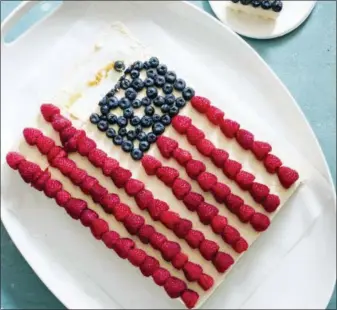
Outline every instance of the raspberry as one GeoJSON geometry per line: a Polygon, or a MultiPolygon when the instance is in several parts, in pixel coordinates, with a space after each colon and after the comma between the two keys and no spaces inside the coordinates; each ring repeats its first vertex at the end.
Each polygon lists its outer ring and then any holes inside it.
{"type": "Polygon", "coordinates": [[[270,225],[270,221],[268,217],[265,215],[260,213],[256,213],[251,217],[250,222],[254,229],[259,232],[265,231],[269,226],[270,225]]]}
{"type": "Polygon", "coordinates": [[[115,242],[114,247],[113,247],[115,251],[120,258],[126,259],[128,256],[129,251],[131,251],[135,246],[135,245],[134,241],[128,238],[120,238],[115,242]]]}
{"type": "Polygon", "coordinates": [[[54,159],[52,163],[54,167],[55,167],[60,170],[61,173],[66,176],[70,175],[71,172],[76,169],[76,163],[72,160],[68,158],[64,157],[58,157],[54,159]]]}
{"type": "Polygon", "coordinates": [[[252,174],[243,170],[242,170],[236,175],[235,179],[236,183],[240,186],[241,189],[245,190],[249,190],[252,186],[253,183],[255,179],[255,176],[252,174]]]}
{"type": "Polygon", "coordinates": [[[212,219],[211,224],[211,226],[214,233],[219,234],[221,234],[222,233],[224,229],[227,224],[227,218],[223,216],[219,215],[217,215],[212,219]]]}
{"type": "Polygon", "coordinates": [[[240,239],[233,245],[232,245],[234,249],[237,253],[241,253],[246,251],[248,248],[248,244],[245,239],[244,240],[241,236],[240,239]]]}
{"type": "Polygon", "coordinates": [[[169,210],[169,207],[167,203],[163,201],[156,199],[154,199],[152,203],[148,205],[148,211],[150,214],[153,220],[158,221],[162,212],[169,210]]]}
{"type": "Polygon", "coordinates": [[[186,263],[188,260],[188,256],[185,254],[181,252],[180,252],[173,258],[171,262],[174,267],[179,270],[183,268],[183,267],[186,263]]]}
{"type": "Polygon", "coordinates": [[[201,140],[205,138],[205,134],[199,129],[193,125],[191,125],[187,130],[186,132],[187,138],[190,143],[190,144],[195,145],[201,140]]]}
{"type": "Polygon", "coordinates": [[[118,167],[112,172],[111,177],[115,185],[119,188],[120,188],[124,187],[127,181],[131,178],[132,174],[130,171],[121,167],[118,167]]]}
{"type": "Polygon", "coordinates": [[[205,238],[203,233],[199,231],[194,230],[190,230],[186,236],[185,237],[186,242],[188,243],[190,247],[194,249],[198,248],[201,243],[205,238]]]}
{"type": "Polygon", "coordinates": [[[96,149],[93,149],[89,152],[88,157],[89,161],[96,167],[102,167],[104,166],[104,162],[107,157],[107,154],[103,151],[99,149],[95,148],[96,149]]]}
{"type": "Polygon", "coordinates": [[[218,271],[218,272],[223,273],[229,268],[233,265],[234,261],[232,257],[229,254],[221,252],[218,252],[215,256],[213,260],[213,263],[218,271]]]}
{"type": "Polygon", "coordinates": [[[48,153],[55,145],[55,141],[50,138],[45,136],[41,136],[36,140],[36,144],[40,152],[44,155],[48,154],[48,153]]]}
{"type": "Polygon", "coordinates": [[[175,225],[180,219],[179,213],[178,215],[177,213],[170,211],[162,211],[160,215],[160,221],[168,228],[172,230],[173,229],[175,225]]]}
{"type": "Polygon", "coordinates": [[[252,148],[254,141],[254,135],[248,131],[243,129],[239,129],[236,134],[236,138],[237,142],[241,145],[241,147],[247,150],[252,148]]]}
{"type": "Polygon", "coordinates": [[[257,159],[262,160],[263,160],[272,149],[272,147],[267,143],[266,142],[254,141],[254,142],[251,149],[257,159]]]}
{"type": "Polygon", "coordinates": [[[128,180],[125,185],[125,189],[126,193],[130,196],[134,196],[139,192],[144,189],[144,183],[138,180],[132,178],[128,180]]]}
{"type": "Polygon", "coordinates": [[[154,157],[149,155],[145,155],[147,156],[144,156],[141,162],[145,170],[148,175],[155,175],[158,168],[159,168],[162,166],[161,162],[154,157]]]}
{"type": "Polygon", "coordinates": [[[107,222],[105,220],[97,218],[98,219],[93,220],[90,226],[91,231],[94,237],[99,240],[102,238],[103,234],[107,233],[109,231],[109,227],[107,222]]]}
{"type": "Polygon", "coordinates": [[[188,210],[192,211],[196,211],[201,203],[205,201],[204,200],[203,196],[197,193],[193,192],[189,192],[184,198],[183,201],[188,210]]]}
{"type": "Polygon", "coordinates": [[[227,151],[220,149],[216,148],[212,150],[211,157],[211,158],[213,162],[217,167],[222,168],[223,168],[225,161],[228,159],[229,155],[227,151]]]}
{"type": "Polygon", "coordinates": [[[65,116],[59,115],[54,115],[53,119],[51,124],[55,131],[60,132],[65,128],[70,127],[72,125],[71,121],[64,117],[65,116]]]}
{"type": "Polygon", "coordinates": [[[294,170],[288,167],[283,166],[278,169],[278,176],[280,181],[283,186],[283,187],[288,188],[292,186],[299,178],[299,174],[294,170]]]}
{"type": "Polygon", "coordinates": [[[207,172],[203,172],[198,176],[197,180],[200,187],[205,191],[209,191],[217,182],[217,178],[214,174],[207,172]]]}
{"type": "MultiPolygon", "coordinates": [[[[24,160],[22,160],[18,166],[18,169],[21,176],[25,183],[31,183],[34,179],[37,173],[41,172],[41,168],[36,164],[35,163],[24,160]]],[[[44,188],[44,183],[43,186],[42,188],[44,188]]]]}
{"type": "Polygon", "coordinates": [[[158,268],[152,275],[154,281],[157,285],[162,286],[163,286],[171,275],[170,276],[170,272],[163,268],[158,268]]]}
{"type": "Polygon", "coordinates": [[[102,235],[102,240],[106,246],[110,249],[112,249],[118,240],[119,240],[120,236],[117,232],[113,231],[109,231],[102,235]]]}
{"type": "Polygon", "coordinates": [[[180,297],[182,293],[186,290],[187,287],[185,282],[175,277],[171,277],[169,278],[168,278],[164,286],[164,288],[168,295],[172,298],[176,298],[180,297]]]}
{"type": "Polygon", "coordinates": [[[120,199],[119,199],[118,195],[111,193],[106,195],[100,200],[100,203],[102,206],[105,212],[109,214],[113,213],[114,211],[115,206],[120,203],[120,199]]]}
{"type": "Polygon", "coordinates": [[[207,117],[213,124],[218,125],[222,122],[224,116],[224,112],[217,108],[211,105],[206,114],[207,117]]]}
{"type": "Polygon", "coordinates": [[[59,114],[60,114],[60,109],[54,105],[52,104],[42,104],[40,108],[42,115],[46,121],[50,122],[51,121],[53,116],[59,114]]]}
{"type": "Polygon", "coordinates": [[[136,194],[135,199],[138,206],[141,210],[142,210],[146,209],[153,201],[153,195],[151,191],[145,189],[136,194]]]}
{"type": "Polygon", "coordinates": [[[198,160],[194,160],[192,159],[186,164],[185,168],[187,173],[190,178],[195,179],[203,172],[207,169],[206,168],[205,164],[198,160]]]}
{"type": "Polygon", "coordinates": [[[80,186],[82,191],[86,194],[90,194],[89,193],[92,187],[98,183],[98,180],[96,178],[89,176],[87,176],[81,184],[80,186]]]}
{"type": "Polygon", "coordinates": [[[185,116],[177,115],[172,120],[172,124],[174,129],[181,134],[185,134],[188,128],[191,126],[192,122],[191,118],[185,116]]]}
{"type": "Polygon", "coordinates": [[[156,142],[159,149],[161,153],[164,158],[170,158],[175,149],[178,147],[178,143],[174,140],[170,138],[164,136],[160,136],[157,140],[156,142]]]}
{"type": "Polygon", "coordinates": [[[73,184],[78,185],[82,183],[88,174],[87,173],[85,170],[79,168],[75,168],[70,172],[69,177],[71,180],[73,184]]]}
{"type": "Polygon", "coordinates": [[[188,309],[190,309],[194,308],[198,301],[199,297],[198,293],[197,293],[194,291],[187,289],[188,290],[184,291],[181,297],[184,303],[188,309]]]}
{"type": "Polygon", "coordinates": [[[264,209],[269,212],[272,212],[276,210],[280,204],[280,200],[278,196],[273,194],[269,194],[265,199],[262,204],[263,204],[264,209]]]}
{"type": "Polygon", "coordinates": [[[226,198],[231,192],[230,188],[226,185],[222,183],[217,182],[216,184],[212,186],[211,191],[211,192],[216,200],[217,202],[222,203],[224,202],[226,198]]]}
{"type": "Polygon", "coordinates": [[[100,203],[103,198],[108,194],[108,190],[104,187],[98,183],[91,188],[89,192],[94,202],[99,203],[100,203]]]}
{"type": "Polygon", "coordinates": [[[175,225],[173,230],[177,237],[182,238],[184,238],[187,234],[192,228],[192,223],[190,220],[184,219],[180,219],[175,225]]]}
{"type": "Polygon", "coordinates": [[[26,141],[29,145],[35,145],[37,141],[37,139],[43,136],[42,132],[40,130],[33,128],[26,128],[23,130],[23,134],[26,141]]]}
{"type": "Polygon", "coordinates": [[[181,251],[181,247],[180,246],[177,242],[170,241],[166,241],[161,245],[160,249],[162,256],[166,261],[170,261],[181,251]]]}
{"type": "Polygon", "coordinates": [[[191,185],[186,181],[180,178],[176,178],[172,186],[172,190],[177,199],[182,200],[191,190],[191,185]]]}
{"type": "Polygon", "coordinates": [[[147,256],[146,252],[140,249],[135,248],[135,249],[130,250],[128,253],[128,259],[132,265],[136,266],[137,267],[141,266],[144,262],[147,256]]]}
{"type": "Polygon", "coordinates": [[[239,209],[243,204],[244,203],[243,199],[238,196],[231,193],[226,198],[225,203],[227,207],[232,213],[237,214],[238,214],[239,210],[239,209]]]}
{"type": "Polygon", "coordinates": [[[205,240],[202,241],[199,247],[200,252],[205,259],[208,260],[212,260],[213,258],[219,250],[219,247],[217,243],[213,241],[205,239],[205,240]]]}
{"type": "Polygon", "coordinates": [[[95,149],[96,149],[96,142],[91,139],[87,137],[82,137],[84,138],[79,139],[77,145],[77,149],[80,155],[84,156],[88,156],[91,151],[95,149]]]}
{"type": "Polygon", "coordinates": [[[163,234],[156,232],[150,236],[150,243],[151,245],[154,249],[159,250],[161,247],[163,243],[167,241],[167,239],[163,234]]]}
{"type": "Polygon", "coordinates": [[[228,159],[227,160],[224,165],[223,170],[226,176],[231,179],[233,180],[240,171],[242,167],[242,165],[238,162],[234,160],[228,159]]]}
{"type": "Polygon", "coordinates": [[[212,152],[215,148],[214,144],[209,140],[207,139],[203,139],[198,142],[197,142],[196,146],[199,152],[204,155],[206,156],[210,156],[212,152]]]}
{"type": "Polygon", "coordinates": [[[282,163],[282,161],[276,156],[272,154],[268,154],[265,158],[264,161],[264,165],[269,173],[276,173],[279,167],[281,167],[282,163]]]}
{"type": "Polygon", "coordinates": [[[130,210],[129,206],[126,205],[122,203],[118,203],[114,208],[114,215],[117,221],[122,222],[123,222],[126,217],[131,214],[131,210],[130,210]]]}
{"type": "Polygon", "coordinates": [[[150,242],[150,238],[155,232],[155,230],[153,226],[149,225],[143,225],[140,229],[138,233],[138,236],[141,241],[145,244],[148,244],[150,242]]]}
{"type": "Polygon", "coordinates": [[[184,166],[188,161],[192,159],[191,153],[186,150],[184,150],[180,148],[176,148],[173,153],[173,156],[175,159],[179,164],[184,166]]]}
{"type": "Polygon", "coordinates": [[[134,214],[131,213],[130,215],[126,216],[126,218],[124,220],[124,225],[128,232],[132,235],[136,235],[145,222],[145,220],[142,216],[134,214]]]}
{"type": "Polygon", "coordinates": [[[198,282],[199,285],[206,291],[210,289],[214,284],[214,281],[212,277],[206,274],[202,274],[199,279],[198,282]]]}
{"type": "Polygon", "coordinates": [[[55,158],[62,157],[67,157],[67,153],[60,147],[59,146],[55,146],[48,152],[47,159],[48,157],[48,162],[52,164],[52,162],[55,158]]]}
{"type": "Polygon", "coordinates": [[[255,212],[255,211],[251,206],[245,205],[241,205],[238,210],[238,212],[237,214],[241,222],[245,223],[249,222],[251,218],[255,212]]]}
{"type": "Polygon", "coordinates": [[[235,244],[240,238],[240,234],[237,229],[229,225],[226,225],[224,229],[222,234],[223,240],[227,243],[231,245],[235,244]]]}
{"type": "Polygon", "coordinates": [[[65,207],[66,203],[68,202],[71,197],[70,193],[64,190],[62,190],[58,192],[57,193],[55,197],[55,199],[58,205],[62,207],[65,207]]]}
{"type": "Polygon", "coordinates": [[[112,172],[117,168],[119,167],[119,165],[118,161],[109,157],[107,157],[104,162],[102,169],[103,174],[106,176],[111,176],[112,172]]]}
{"type": "Polygon", "coordinates": [[[80,218],[82,213],[87,207],[87,202],[83,200],[80,199],[70,198],[67,203],[66,202],[65,208],[67,212],[72,218],[77,220],[78,219],[80,218]]]}
{"type": "Polygon", "coordinates": [[[64,147],[67,152],[73,152],[77,151],[77,148],[78,142],[86,136],[84,130],[76,130],[76,131],[72,137],[65,143],[64,142],[64,147]]]}
{"type": "Polygon", "coordinates": [[[66,145],[64,144],[69,141],[77,132],[76,128],[75,128],[71,126],[63,129],[60,134],[60,138],[62,145],[66,145]]]}
{"type": "Polygon", "coordinates": [[[156,174],[159,179],[168,186],[172,186],[173,183],[175,179],[179,176],[179,172],[174,168],[163,166],[165,167],[158,168],[157,172],[156,174]]]}
{"type": "Polygon", "coordinates": [[[51,175],[47,168],[39,177],[38,179],[34,180],[34,183],[33,181],[32,186],[36,189],[40,191],[42,191],[44,187],[46,182],[50,179],[51,175]]]}
{"type": "Polygon", "coordinates": [[[254,182],[250,190],[251,195],[256,202],[261,203],[268,195],[270,190],[269,189],[266,185],[260,183],[254,182]]]}
{"type": "Polygon", "coordinates": [[[198,281],[203,271],[201,266],[197,264],[190,262],[188,262],[184,265],[183,270],[185,275],[188,281],[195,282],[193,281],[198,281]]]}
{"type": "Polygon", "coordinates": [[[220,122],[220,127],[221,131],[225,134],[225,136],[229,138],[233,138],[236,134],[240,127],[240,124],[230,119],[225,119],[220,122]]]}
{"type": "Polygon", "coordinates": [[[86,227],[90,227],[93,221],[97,219],[98,219],[98,214],[94,211],[90,209],[87,209],[83,211],[80,218],[81,223],[86,227]]]}
{"type": "Polygon", "coordinates": [[[58,192],[62,190],[62,184],[58,181],[53,179],[49,179],[45,184],[44,191],[45,195],[50,198],[54,198],[58,192]]]}
{"type": "Polygon", "coordinates": [[[211,102],[207,98],[199,96],[195,96],[191,99],[191,103],[194,109],[195,108],[198,112],[202,113],[206,113],[210,106],[211,102]]]}
{"type": "Polygon", "coordinates": [[[152,276],[155,271],[160,268],[159,262],[158,260],[151,256],[146,256],[145,260],[144,261],[140,266],[140,269],[143,275],[146,277],[152,276]]]}
{"type": "Polygon", "coordinates": [[[204,202],[200,204],[198,209],[197,212],[201,222],[204,224],[210,224],[213,218],[218,214],[219,210],[214,206],[205,202],[204,202]]]}
{"type": "Polygon", "coordinates": [[[20,154],[16,152],[9,152],[6,156],[6,160],[8,165],[13,169],[17,170],[19,166],[20,163],[25,160],[24,157],[20,154]]]}

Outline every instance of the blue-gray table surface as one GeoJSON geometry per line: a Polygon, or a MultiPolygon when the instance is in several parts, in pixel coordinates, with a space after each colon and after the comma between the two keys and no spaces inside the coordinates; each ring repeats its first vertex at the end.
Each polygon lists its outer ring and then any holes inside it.
{"type": "MultiPolygon", "coordinates": [[[[336,40],[336,1],[318,1],[313,13],[303,25],[291,33],[281,38],[270,40],[261,40],[245,39],[262,57],[271,67],[290,90],[308,119],[315,132],[322,147],[333,176],[334,183],[336,184],[336,40]]],[[[1,223],[1,309],[64,309],[64,307],[53,295],[39,279],[18,251],[1,223]]],[[[18,5],[21,1],[1,1],[1,21],[18,5]]],[[[25,29],[28,25],[38,18],[43,10],[49,7],[42,4],[41,12],[35,11],[22,22],[18,31],[25,29]]],[[[213,15],[208,1],[194,1],[196,5],[213,15]]],[[[336,309],[336,288],[329,304],[327,309],[336,309]]]]}

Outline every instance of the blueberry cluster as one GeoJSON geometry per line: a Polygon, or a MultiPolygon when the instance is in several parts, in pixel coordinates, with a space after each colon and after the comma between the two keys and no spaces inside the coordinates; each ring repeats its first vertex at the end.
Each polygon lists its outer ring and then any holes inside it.
{"type": "Polygon", "coordinates": [[[236,3],[240,2],[243,5],[250,5],[256,8],[259,7],[266,10],[272,9],[275,12],[279,12],[281,11],[283,6],[282,1],[278,0],[232,0],[232,2],[236,3]]]}
{"type": "Polygon", "coordinates": [[[178,78],[175,72],[169,70],[165,64],[161,64],[157,57],[152,57],[146,62],[137,61],[129,67],[125,69],[124,63],[119,61],[115,63],[115,70],[120,72],[124,70],[124,73],[113,88],[99,101],[100,113],[93,113],[90,117],[90,122],[96,125],[99,130],[106,133],[106,136],[112,140],[115,145],[120,145],[123,150],[130,153],[133,159],[138,160],[143,157],[143,153],[149,150],[151,144],[157,140],[157,137],[164,133],[166,127],[171,124],[171,120],[186,104],[194,95],[194,90],[186,85],[186,82],[182,79],[178,78]],[[114,95],[121,90],[124,92],[124,97],[119,99],[114,95]],[[114,113],[118,108],[121,113],[114,113]]]}

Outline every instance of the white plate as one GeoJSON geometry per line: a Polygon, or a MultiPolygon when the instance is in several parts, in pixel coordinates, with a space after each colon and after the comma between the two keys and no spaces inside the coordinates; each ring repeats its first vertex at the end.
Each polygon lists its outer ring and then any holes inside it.
{"type": "MultiPolygon", "coordinates": [[[[74,61],[74,57],[81,57],[101,26],[120,20],[141,39],[175,63],[181,63],[180,55],[167,47],[167,36],[187,52],[197,58],[195,70],[199,77],[204,73],[197,63],[206,64],[212,68],[213,76],[206,76],[205,81],[211,79],[222,80],[236,92],[242,110],[253,109],[264,117],[266,124],[288,140],[323,176],[322,182],[312,189],[306,185],[307,191],[298,191],[291,203],[299,202],[305,192],[309,197],[309,204],[296,207],[311,209],[310,199],[320,202],[324,211],[318,216],[315,223],[287,255],[252,293],[249,297],[241,301],[241,308],[326,308],[335,282],[336,265],[336,224],[335,195],[328,168],[318,143],[311,129],[296,103],[284,86],[264,62],[244,41],[222,24],[188,3],[172,1],[164,2],[148,2],[66,1],[56,12],[31,29],[14,43],[5,46],[1,41],[2,75],[1,108],[1,156],[3,165],[5,155],[20,134],[23,126],[37,115],[39,105],[50,98],[62,83],[62,77],[74,61]],[[149,20],[155,23],[156,27],[148,27],[149,20]],[[72,31],[71,42],[69,35],[72,31]]],[[[9,190],[9,169],[2,169],[2,207],[1,218],[11,237],[27,261],[52,292],[69,308],[143,308],[171,308],[172,304],[163,298],[164,294],[149,281],[142,281],[136,272],[125,273],[128,267],[124,266],[113,274],[105,272],[104,266],[114,265],[118,260],[86,234],[82,234],[81,228],[54,208],[47,207],[48,200],[41,196],[35,195],[20,182],[14,186],[17,194],[15,198],[9,190]],[[145,295],[141,304],[130,296],[145,295]],[[101,283],[111,283],[110,287],[102,287],[101,283]]],[[[2,37],[27,9],[34,4],[28,2],[16,9],[4,22],[1,29],[2,37]]],[[[220,289],[205,307],[222,308],[229,307],[229,297],[220,289]]],[[[250,252],[235,270],[243,269],[242,265],[254,259],[250,252]]],[[[265,249],[262,239],[254,250],[265,249]]],[[[283,213],[283,221],[287,221],[287,213],[283,213]]],[[[268,263],[268,254],[262,257],[268,263]]],[[[274,228],[274,237],[279,235],[274,228]]],[[[203,83],[205,88],[207,94],[207,83],[203,83]]]]}
{"type": "Polygon", "coordinates": [[[289,33],[298,27],[308,18],[316,3],[316,1],[297,1],[291,0],[289,1],[283,1],[283,9],[280,14],[280,15],[275,21],[261,18],[240,12],[235,12],[228,8],[228,1],[209,1],[212,9],[215,14],[222,22],[230,27],[234,31],[244,36],[259,39],[267,39],[279,37],[289,33]]]}

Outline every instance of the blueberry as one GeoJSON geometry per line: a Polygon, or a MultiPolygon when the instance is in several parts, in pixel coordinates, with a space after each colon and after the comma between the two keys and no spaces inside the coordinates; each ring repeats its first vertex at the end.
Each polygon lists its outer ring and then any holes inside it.
{"type": "Polygon", "coordinates": [[[99,101],[98,105],[101,106],[103,106],[108,104],[108,98],[109,97],[105,96],[99,101]]]}
{"type": "Polygon", "coordinates": [[[142,150],[141,152],[138,148],[135,148],[131,153],[132,158],[135,160],[140,160],[143,156],[142,150]]]}
{"type": "Polygon", "coordinates": [[[110,110],[110,108],[106,105],[104,105],[100,107],[101,114],[108,114],[110,110]]]}
{"type": "Polygon", "coordinates": [[[128,88],[125,92],[125,97],[128,99],[132,101],[137,97],[137,92],[132,88],[128,88]]]}
{"type": "Polygon", "coordinates": [[[157,97],[158,93],[157,89],[154,87],[149,87],[148,89],[147,87],[146,93],[147,97],[151,99],[153,99],[157,97]]]}
{"type": "Polygon", "coordinates": [[[125,80],[124,78],[121,82],[120,80],[120,87],[124,90],[125,90],[130,87],[131,83],[131,82],[130,80],[125,78],[125,80]]]}
{"type": "Polygon", "coordinates": [[[243,5],[247,5],[251,3],[253,1],[251,0],[240,0],[241,4],[243,5]]]}
{"type": "Polygon", "coordinates": [[[274,1],[272,5],[272,10],[275,12],[280,12],[282,10],[283,6],[283,5],[281,1],[277,0],[278,1],[274,1]]]}
{"type": "Polygon", "coordinates": [[[171,122],[171,118],[168,114],[164,114],[163,116],[162,114],[161,120],[162,124],[166,126],[170,124],[171,122]]]}
{"type": "Polygon", "coordinates": [[[155,113],[152,117],[153,122],[156,122],[160,121],[161,118],[160,115],[156,114],[155,113]]]}
{"type": "Polygon", "coordinates": [[[143,68],[146,70],[150,68],[150,66],[149,62],[146,61],[145,63],[144,61],[143,68]]]}
{"type": "Polygon", "coordinates": [[[263,2],[262,0],[261,6],[262,8],[267,10],[271,8],[271,4],[269,0],[264,0],[263,2]]]}
{"type": "Polygon", "coordinates": [[[177,79],[174,84],[174,88],[179,91],[182,91],[186,86],[186,82],[182,79],[177,79]]]}
{"type": "Polygon", "coordinates": [[[140,61],[136,61],[132,66],[133,69],[136,70],[141,71],[139,70],[143,69],[143,63],[140,61]]]}
{"type": "Polygon", "coordinates": [[[125,65],[123,61],[118,60],[118,62],[117,60],[114,64],[114,70],[119,71],[117,72],[121,72],[125,69],[125,65]]]}
{"type": "Polygon", "coordinates": [[[253,0],[251,3],[254,8],[255,6],[255,8],[260,6],[261,4],[261,0],[253,0]]]}
{"type": "Polygon", "coordinates": [[[146,128],[150,127],[153,123],[152,118],[146,115],[142,117],[141,120],[141,125],[146,128]]]}
{"type": "Polygon", "coordinates": [[[172,117],[178,114],[179,112],[179,108],[175,106],[174,106],[172,107],[171,107],[169,111],[169,115],[172,117]]]}
{"type": "Polygon", "coordinates": [[[107,115],[103,114],[104,115],[100,115],[100,120],[108,121],[107,120],[107,115]]]}
{"type": "Polygon", "coordinates": [[[130,67],[127,67],[124,71],[125,74],[129,74],[132,70],[132,66],[128,66],[130,67]]]}
{"type": "Polygon", "coordinates": [[[168,71],[165,76],[165,78],[166,82],[170,83],[174,83],[176,79],[176,75],[175,72],[171,71],[168,71]]]}
{"type": "Polygon", "coordinates": [[[159,135],[161,135],[165,130],[165,128],[163,124],[159,122],[157,123],[156,123],[152,126],[152,130],[154,134],[159,135]]]}
{"type": "Polygon", "coordinates": [[[114,96],[115,96],[116,93],[114,89],[110,90],[106,95],[106,97],[110,98],[114,96]]]}
{"type": "Polygon", "coordinates": [[[240,1],[238,0],[230,0],[234,3],[238,3],[240,1]]]}
{"type": "Polygon", "coordinates": [[[158,67],[159,63],[159,61],[157,57],[152,57],[149,59],[149,63],[152,68],[154,68],[158,67]]]}
{"type": "Polygon", "coordinates": [[[96,113],[92,113],[94,114],[91,114],[90,118],[90,122],[93,124],[97,124],[100,120],[100,118],[98,114],[96,113]]]}
{"type": "Polygon", "coordinates": [[[152,116],[154,114],[155,110],[153,107],[153,106],[150,105],[150,106],[145,107],[145,111],[144,109],[145,115],[152,116]]]}
{"type": "Polygon", "coordinates": [[[131,105],[131,103],[129,99],[124,97],[125,98],[120,99],[119,104],[120,108],[124,110],[125,109],[129,108],[131,105]]]}
{"type": "Polygon", "coordinates": [[[144,87],[144,82],[139,78],[137,78],[133,80],[131,84],[131,88],[132,87],[137,91],[141,91],[144,87]]]}
{"type": "Polygon", "coordinates": [[[176,99],[174,95],[172,94],[168,94],[170,95],[166,95],[165,98],[165,102],[167,105],[171,105],[170,106],[174,104],[176,99]]]}
{"type": "Polygon", "coordinates": [[[181,97],[180,97],[176,99],[175,103],[178,108],[181,108],[185,106],[186,105],[186,101],[181,97]]]}
{"type": "Polygon", "coordinates": [[[130,73],[131,78],[134,79],[138,78],[140,76],[140,72],[137,70],[132,70],[130,73]]]}
{"type": "Polygon", "coordinates": [[[134,114],[134,113],[133,109],[131,107],[126,109],[123,111],[123,116],[128,119],[132,118],[134,114]]]}
{"type": "Polygon", "coordinates": [[[128,122],[126,118],[123,116],[119,116],[117,120],[117,123],[119,127],[126,127],[128,122]]]}
{"type": "Polygon", "coordinates": [[[143,132],[143,127],[140,125],[138,125],[135,127],[135,131],[137,135],[142,132],[143,132]]]}
{"type": "Polygon", "coordinates": [[[157,67],[157,71],[159,75],[165,75],[167,71],[167,66],[163,64],[162,64],[157,67]]]}
{"type": "Polygon", "coordinates": [[[122,136],[123,137],[127,135],[127,129],[124,127],[120,128],[118,131],[118,135],[122,136]]]}
{"type": "Polygon", "coordinates": [[[140,107],[141,107],[142,104],[140,100],[139,99],[135,99],[132,103],[132,107],[136,109],[140,107]]]}
{"type": "Polygon", "coordinates": [[[192,88],[188,87],[183,90],[182,95],[185,100],[189,100],[194,96],[195,92],[192,88]]]}
{"type": "Polygon", "coordinates": [[[146,73],[148,78],[150,78],[154,80],[155,79],[157,75],[157,71],[154,69],[148,69],[146,73]]]}
{"type": "Polygon", "coordinates": [[[155,84],[155,86],[160,87],[162,87],[165,83],[165,78],[162,76],[157,76],[154,82],[155,84]]]}
{"type": "Polygon", "coordinates": [[[147,106],[151,105],[151,100],[147,97],[143,97],[145,98],[142,98],[141,102],[143,106],[147,106]]]}
{"type": "Polygon", "coordinates": [[[150,87],[154,85],[154,79],[150,78],[146,78],[144,82],[145,87],[150,87]]]}
{"type": "Polygon", "coordinates": [[[156,133],[155,135],[153,132],[151,132],[147,134],[147,141],[150,143],[154,143],[157,139],[156,133]]]}
{"type": "Polygon", "coordinates": [[[116,145],[121,145],[123,141],[123,137],[119,136],[121,135],[116,135],[113,139],[113,143],[116,145]]]}
{"type": "Polygon", "coordinates": [[[123,141],[121,146],[123,150],[123,151],[127,152],[131,152],[133,149],[133,143],[130,141],[127,140],[123,141]]]}
{"type": "Polygon", "coordinates": [[[164,103],[165,105],[165,99],[164,97],[159,95],[160,96],[158,96],[153,100],[153,104],[157,107],[161,107],[164,103]]]}
{"type": "Polygon", "coordinates": [[[131,130],[127,132],[127,139],[131,141],[135,140],[136,136],[136,132],[133,130],[131,130]]]}
{"type": "Polygon", "coordinates": [[[143,131],[137,134],[137,138],[139,141],[143,141],[147,139],[147,134],[143,131]]]}
{"type": "Polygon", "coordinates": [[[113,125],[116,124],[117,120],[117,116],[111,113],[110,112],[107,116],[107,120],[109,124],[113,125]]]}
{"type": "Polygon", "coordinates": [[[171,94],[173,91],[173,86],[170,84],[166,83],[162,88],[163,92],[166,94],[171,94]]]}
{"type": "Polygon", "coordinates": [[[115,129],[111,128],[109,128],[108,130],[107,128],[106,135],[108,138],[114,138],[116,136],[116,132],[115,129]]]}
{"type": "Polygon", "coordinates": [[[137,116],[135,116],[131,118],[130,122],[132,126],[136,126],[136,125],[140,124],[140,118],[137,116]]]}
{"type": "Polygon", "coordinates": [[[164,113],[165,113],[169,112],[170,108],[170,106],[166,104],[165,104],[161,107],[161,111],[164,113]]]}
{"type": "Polygon", "coordinates": [[[150,146],[150,144],[146,141],[141,141],[139,144],[139,149],[144,152],[148,150],[149,150],[150,146]]]}
{"type": "Polygon", "coordinates": [[[108,121],[100,120],[97,125],[98,129],[103,132],[107,130],[109,126],[107,122],[108,121]]]}
{"type": "Polygon", "coordinates": [[[118,103],[118,98],[114,96],[112,97],[110,97],[108,101],[108,105],[110,109],[114,109],[118,107],[119,101],[118,103]]]}

